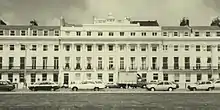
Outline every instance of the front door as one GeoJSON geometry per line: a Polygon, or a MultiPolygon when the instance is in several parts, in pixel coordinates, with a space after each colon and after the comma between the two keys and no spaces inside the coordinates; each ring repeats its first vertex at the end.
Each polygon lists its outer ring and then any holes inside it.
{"type": "Polygon", "coordinates": [[[69,74],[68,73],[64,73],[64,84],[67,85],[69,84],[69,74]]]}

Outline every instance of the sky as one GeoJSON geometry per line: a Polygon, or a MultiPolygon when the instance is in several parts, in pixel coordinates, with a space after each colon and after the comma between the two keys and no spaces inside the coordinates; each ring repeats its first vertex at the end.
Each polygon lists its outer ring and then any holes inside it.
{"type": "Polygon", "coordinates": [[[220,15],[220,0],[0,0],[0,19],[2,19],[9,24],[14,25],[25,24],[29,24],[29,20],[35,19],[39,25],[59,25],[60,17],[63,16],[68,23],[77,24],[85,24],[92,23],[93,16],[100,18],[105,18],[111,12],[115,18],[120,19],[124,19],[125,16],[131,17],[132,20],[158,20],[159,24],[165,26],[178,26],[182,17],[188,17],[190,21],[190,25],[210,25],[212,19],[220,15]]]}

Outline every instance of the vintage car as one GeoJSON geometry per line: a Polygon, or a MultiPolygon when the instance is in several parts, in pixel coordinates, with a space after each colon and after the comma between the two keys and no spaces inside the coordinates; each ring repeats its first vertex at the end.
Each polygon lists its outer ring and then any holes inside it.
{"type": "Polygon", "coordinates": [[[203,90],[211,91],[212,90],[215,88],[213,83],[210,81],[199,81],[193,84],[188,85],[187,87],[190,91],[203,90]]]}
{"type": "Polygon", "coordinates": [[[147,90],[153,91],[157,91],[155,90],[160,91],[173,91],[174,89],[178,89],[177,88],[176,84],[175,84],[171,82],[165,81],[159,81],[161,82],[149,84],[146,86],[147,90]]]}
{"type": "Polygon", "coordinates": [[[33,91],[44,90],[57,91],[55,90],[59,89],[59,87],[57,83],[50,81],[43,81],[41,82],[36,82],[32,85],[28,86],[29,89],[33,91]]]}
{"type": "Polygon", "coordinates": [[[104,89],[106,87],[104,83],[101,81],[87,80],[86,81],[82,81],[74,84],[71,84],[70,87],[73,91],[84,90],[90,90],[99,91],[100,89],[104,89]]]}

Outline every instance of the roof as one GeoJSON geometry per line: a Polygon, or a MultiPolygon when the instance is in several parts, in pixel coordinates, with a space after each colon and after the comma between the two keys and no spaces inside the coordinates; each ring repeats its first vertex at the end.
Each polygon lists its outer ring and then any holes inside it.
{"type": "Polygon", "coordinates": [[[162,30],[190,30],[190,28],[186,26],[162,26],[162,30]]]}
{"type": "Polygon", "coordinates": [[[216,26],[192,26],[190,27],[194,30],[220,30],[220,27],[216,26]]]}
{"type": "Polygon", "coordinates": [[[130,21],[130,24],[138,24],[139,22],[140,26],[159,26],[159,22],[158,24],[157,20],[153,21],[130,21]]]}
{"type": "Polygon", "coordinates": [[[0,25],[8,25],[2,20],[0,20],[0,25]]]}
{"type": "Polygon", "coordinates": [[[52,30],[61,28],[58,26],[37,26],[23,25],[0,25],[0,29],[6,29],[11,30],[12,29],[19,30],[23,30],[21,29],[27,30],[28,28],[33,29],[46,29],[51,30],[52,28],[52,30]]]}

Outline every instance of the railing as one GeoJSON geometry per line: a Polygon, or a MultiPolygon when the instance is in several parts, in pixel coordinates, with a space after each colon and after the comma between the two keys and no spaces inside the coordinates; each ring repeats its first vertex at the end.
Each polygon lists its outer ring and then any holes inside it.
{"type": "Polygon", "coordinates": [[[60,67],[48,66],[25,66],[27,67],[19,66],[2,66],[1,68],[0,66],[0,70],[25,70],[23,69],[30,70],[58,70],[59,68],[60,67]]]}
{"type": "Polygon", "coordinates": [[[137,70],[137,67],[129,67],[129,70],[137,70]]]}
{"type": "Polygon", "coordinates": [[[151,67],[151,70],[159,70],[159,67],[151,67]]]}
{"type": "Polygon", "coordinates": [[[140,70],[148,70],[148,67],[140,67],[140,70]]]}
{"type": "Polygon", "coordinates": [[[104,68],[103,67],[100,67],[96,68],[96,70],[104,70],[104,68]]]}
{"type": "Polygon", "coordinates": [[[173,66],[170,66],[166,67],[162,67],[163,70],[205,70],[218,69],[219,71],[220,68],[217,66],[188,66],[190,67],[186,66],[188,67],[183,66],[179,66],[178,69],[176,66],[176,68],[173,66]]]}
{"type": "Polygon", "coordinates": [[[113,67],[107,67],[108,70],[115,70],[115,68],[113,67]]]}

